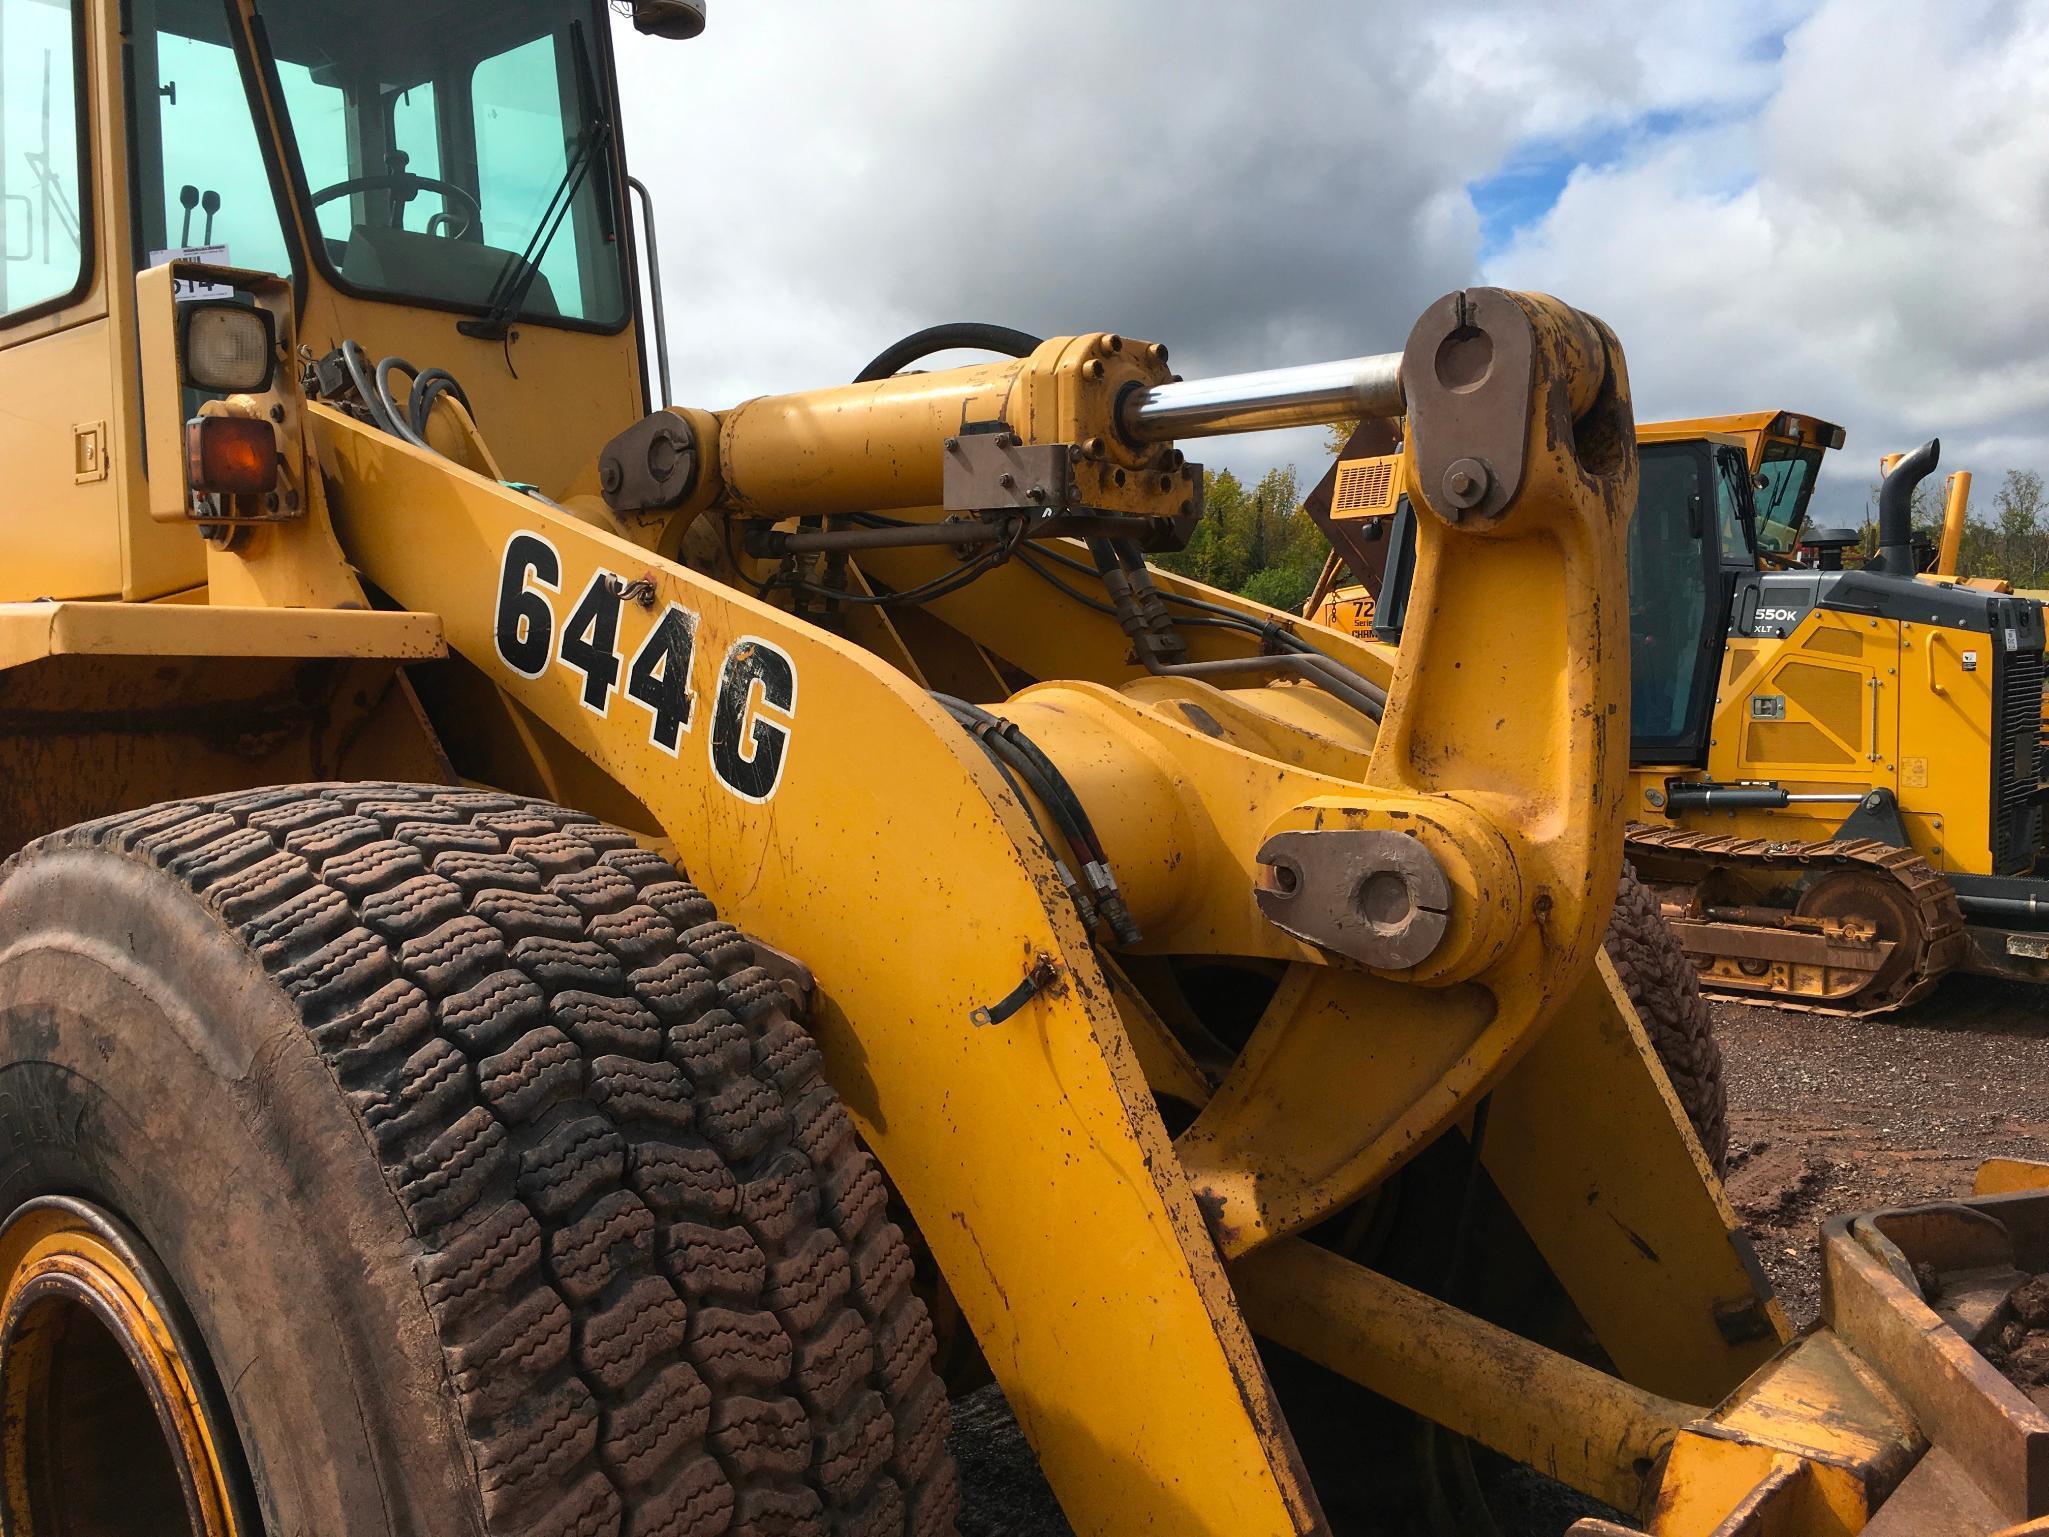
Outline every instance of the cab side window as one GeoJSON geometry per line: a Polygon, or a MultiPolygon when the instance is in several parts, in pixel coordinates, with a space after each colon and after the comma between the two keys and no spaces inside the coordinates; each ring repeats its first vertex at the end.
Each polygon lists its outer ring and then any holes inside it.
{"type": "Polygon", "coordinates": [[[130,56],[131,98],[135,103],[132,152],[138,189],[137,267],[153,266],[173,256],[291,275],[293,263],[244,82],[228,30],[226,6],[201,0],[135,0],[130,56]]]}
{"type": "Polygon", "coordinates": [[[81,127],[83,0],[0,0],[0,259],[0,323],[19,319],[78,296],[87,279],[85,220],[91,215],[86,190],[89,163],[81,127]]]}
{"type": "MultiPolygon", "coordinates": [[[[555,211],[555,201],[571,184],[571,157],[589,110],[579,86],[574,50],[563,38],[544,37],[482,61],[475,70],[471,89],[480,201],[484,209],[484,243],[509,251],[524,250],[555,211]]],[[[529,299],[570,318],[604,320],[620,314],[623,304],[615,237],[605,213],[608,203],[601,176],[583,179],[567,211],[567,226],[539,262],[542,276],[529,299]]]]}

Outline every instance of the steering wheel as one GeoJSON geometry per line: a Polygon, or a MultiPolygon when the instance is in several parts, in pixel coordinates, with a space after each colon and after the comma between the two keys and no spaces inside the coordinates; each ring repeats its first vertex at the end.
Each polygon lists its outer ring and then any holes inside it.
{"type": "Polygon", "coordinates": [[[463,218],[460,228],[454,227],[454,219],[445,213],[430,220],[430,233],[435,222],[442,224],[440,232],[445,238],[460,238],[481,222],[481,207],[477,198],[463,187],[445,180],[400,171],[354,178],[335,183],[314,193],[310,201],[315,208],[342,197],[375,190],[388,190],[402,195],[395,200],[392,228],[403,229],[404,208],[422,191],[439,192],[448,206],[460,205],[463,218]]]}

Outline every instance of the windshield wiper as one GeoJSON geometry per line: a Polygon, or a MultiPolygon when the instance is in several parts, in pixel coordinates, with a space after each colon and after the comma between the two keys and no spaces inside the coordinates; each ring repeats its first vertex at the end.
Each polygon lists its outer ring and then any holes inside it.
{"type": "Polygon", "coordinates": [[[506,340],[540,273],[540,265],[570,212],[599,154],[609,146],[614,130],[590,66],[582,22],[572,24],[572,40],[580,83],[590,104],[579,143],[524,252],[509,259],[492,288],[485,316],[459,322],[457,329],[464,336],[497,341],[506,340]]]}

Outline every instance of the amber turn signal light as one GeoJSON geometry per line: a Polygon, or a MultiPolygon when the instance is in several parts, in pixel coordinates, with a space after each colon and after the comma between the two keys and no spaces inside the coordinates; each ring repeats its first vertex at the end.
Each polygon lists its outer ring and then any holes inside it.
{"type": "Polygon", "coordinates": [[[262,495],[274,489],[278,481],[278,446],[273,428],[266,420],[211,414],[191,420],[187,426],[188,481],[192,492],[234,496],[262,495]]]}

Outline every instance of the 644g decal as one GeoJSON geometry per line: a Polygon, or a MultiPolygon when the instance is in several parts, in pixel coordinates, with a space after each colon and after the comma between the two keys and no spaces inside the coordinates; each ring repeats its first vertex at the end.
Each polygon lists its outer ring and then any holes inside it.
{"type": "MultiPolygon", "coordinates": [[[[651,616],[645,630],[629,635],[643,609],[626,601],[633,584],[617,573],[598,569],[571,599],[565,592],[562,558],[553,543],[538,533],[520,532],[506,541],[493,624],[498,659],[519,676],[537,681],[559,667],[575,680],[581,708],[606,719],[621,703],[646,715],[650,745],[677,757],[697,724],[699,615],[672,601],[651,616]]],[[[787,757],[799,688],[794,662],[780,647],[761,637],[742,635],[720,657],[709,690],[712,700],[705,750],[714,775],[731,793],[749,802],[764,803],[776,794],[787,757]]]]}

